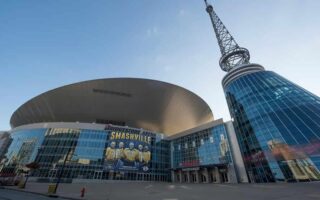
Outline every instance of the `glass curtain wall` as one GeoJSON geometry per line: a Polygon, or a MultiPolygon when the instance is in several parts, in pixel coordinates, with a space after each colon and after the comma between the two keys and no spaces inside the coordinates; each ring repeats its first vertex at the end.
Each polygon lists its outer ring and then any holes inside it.
{"type": "Polygon", "coordinates": [[[270,71],[262,71],[245,75],[233,81],[225,87],[225,92],[231,116],[234,121],[234,125],[242,155],[244,159],[249,178],[253,182],[296,181],[320,180],[320,98],[307,91],[275,73],[270,71]]]}
{"type": "Polygon", "coordinates": [[[172,141],[173,145],[172,146],[173,158],[172,169],[182,168],[212,165],[227,164],[232,162],[226,130],[223,124],[218,126],[200,131],[183,137],[178,138],[172,141]]]}
{"type": "Polygon", "coordinates": [[[170,155],[170,145],[169,141],[163,139],[163,135],[150,132],[143,130],[124,127],[115,127],[107,126],[105,130],[97,130],[58,128],[22,130],[11,133],[12,142],[5,156],[4,166],[1,171],[2,175],[12,176],[17,175],[20,170],[28,170],[25,165],[32,162],[36,162],[40,164],[40,169],[32,171],[32,176],[39,177],[44,181],[53,180],[57,178],[61,174],[64,179],[102,179],[125,180],[140,180],[169,181],[170,155]],[[122,153],[127,156],[124,158],[116,158],[122,153]],[[127,146],[121,150],[118,146],[122,144],[127,146]],[[143,146],[144,143],[151,144],[143,146]],[[119,163],[123,164],[119,168],[119,163]],[[113,161],[109,166],[110,160],[113,161]]]}

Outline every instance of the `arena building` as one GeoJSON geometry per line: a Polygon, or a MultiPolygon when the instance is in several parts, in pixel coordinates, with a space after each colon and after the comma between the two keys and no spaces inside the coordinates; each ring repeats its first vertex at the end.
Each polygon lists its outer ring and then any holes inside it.
{"type": "Polygon", "coordinates": [[[23,172],[28,171],[27,164],[35,163],[39,164],[39,169],[29,171],[31,179],[38,181],[55,182],[60,176],[64,182],[73,182],[91,179],[104,180],[165,181],[180,182],[232,183],[248,181],[237,140],[231,122],[224,123],[222,119],[215,120],[211,110],[205,101],[193,93],[181,87],[167,83],[153,80],[130,78],[110,78],[81,82],[61,87],[44,93],[28,101],[15,111],[11,118],[10,145],[1,163],[1,176],[16,176],[23,172]]]}

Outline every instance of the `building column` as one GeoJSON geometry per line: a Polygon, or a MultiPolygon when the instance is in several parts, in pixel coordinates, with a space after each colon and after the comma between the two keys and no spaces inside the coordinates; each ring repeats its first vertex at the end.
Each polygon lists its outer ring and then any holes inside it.
{"type": "Polygon", "coordinates": [[[231,183],[239,183],[239,182],[237,178],[236,170],[234,164],[232,164],[228,166],[227,170],[228,182],[231,183]]]}
{"type": "Polygon", "coordinates": [[[206,178],[206,183],[209,183],[209,177],[208,170],[206,167],[203,171],[203,174],[206,178]]]}
{"type": "Polygon", "coordinates": [[[110,172],[109,170],[109,180],[113,180],[113,178],[114,172],[110,172]]]}
{"type": "Polygon", "coordinates": [[[215,167],[214,173],[215,172],[216,181],[217,183],[221,183],[221,180],[219,171],[218,167],[215,167]]]}
{"type": "Polygon", "coordinates": [[[171,182],[176,182],[176,174],[174,170],[171,170],[171,182]]]}
{"type": "Polygon", "coordinates": [[[187,173],[187,180],[188,178],[187,183],[190,183],[190,171],[185,172],[187,173]]]}
{"type": "Polygon", "coordinates": [[[179,170],[179,182],[182,183],[182,179],[185,177],[182,177],[182,172],[183,171],[179,170]]]}
{"type": "Polygon", "coordinates": [[[199,183],[200,182],[199,178],[199,174],[200,170],[195,170],[196,179],[196,183],[199,183]]]}

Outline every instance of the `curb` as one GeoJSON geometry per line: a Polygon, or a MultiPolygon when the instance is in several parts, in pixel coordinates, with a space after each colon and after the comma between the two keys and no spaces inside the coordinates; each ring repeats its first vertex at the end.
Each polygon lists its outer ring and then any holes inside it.
{"type": "Polygon", "coordinates": [[[4,189],[16,191],[21,192],[34,194],[48,197],[53,198],[59,198],[71,200],[87,200],[84,198],[80,198],[82,199],[78,198],[70,197],[62,196],[54,194],[48,194],[37,192],[30,191],[13,188],[5,187],[1,186],[3,187],[0,187],[0,189],[4,189]]]}

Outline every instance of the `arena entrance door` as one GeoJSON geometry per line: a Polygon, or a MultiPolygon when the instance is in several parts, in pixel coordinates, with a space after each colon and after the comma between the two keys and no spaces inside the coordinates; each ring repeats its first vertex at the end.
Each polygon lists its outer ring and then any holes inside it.
{"type": "Polygon", "coordinates": [[[103,173],[103,171],[95,171],[94,174],[94,179],[102,179],[103,173]]]}

